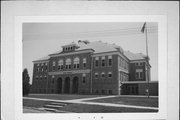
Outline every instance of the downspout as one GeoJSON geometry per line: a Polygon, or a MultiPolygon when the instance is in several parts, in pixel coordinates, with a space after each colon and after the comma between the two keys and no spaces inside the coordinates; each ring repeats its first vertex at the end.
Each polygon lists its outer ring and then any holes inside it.
{"type": "Polygon", "coordinates": [[[92,52],[90,57],[91,57],[90,72],[90,94],[92,94],[92,73],[93,65],[93,61],[92,52]]]}
{"type": "Polygon", "coordinates": [[[49,68],[49,62],[47,62],[47,72],[46,70],[47,74],[47,78],[46,81],[47,79],[46,90],[46,94],[48,94],[48,82],[49,74],[48,76],[49,68]]]}

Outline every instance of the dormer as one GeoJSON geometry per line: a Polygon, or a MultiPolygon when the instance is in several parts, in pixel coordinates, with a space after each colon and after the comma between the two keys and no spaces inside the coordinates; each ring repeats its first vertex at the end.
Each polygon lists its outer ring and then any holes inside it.
{"type": "Polygon", "coordinates": [[[75,51],[75,49],[79,48],[77,44],[73,42],[70,44],[62,46],[63,52],[68,52],[75,51]]]}

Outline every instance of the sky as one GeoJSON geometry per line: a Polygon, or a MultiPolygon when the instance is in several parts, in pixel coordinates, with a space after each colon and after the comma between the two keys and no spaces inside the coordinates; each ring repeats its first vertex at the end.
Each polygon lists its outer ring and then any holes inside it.
{"type": "MultiPolygon", "coordinates": [[[[96,41],[100,41],[111,44],[115,44],[121,46],[124,50],[128,50],[134,53],[142,53],[146,55],[146,34],[141,32],[141,29],[144,23],[142,22],[120,22],[96,23],[79,22],[77,23],[24,23],[23,26],[23,69],[27,67],[30,77],[30,83],[32,83],[33,63],[32,61],[41,58],[50,54],[62,50],[61,46],[68,44],[72,42],[78,42],[78,40],[88,40],[91,42],[96,41]]],[[[148,53],[150,58],[151,70],[151,81],[158,81],[158,23],[147,23],[147,27],[148,33],[147,32],[148,46],[148,53]]]]}

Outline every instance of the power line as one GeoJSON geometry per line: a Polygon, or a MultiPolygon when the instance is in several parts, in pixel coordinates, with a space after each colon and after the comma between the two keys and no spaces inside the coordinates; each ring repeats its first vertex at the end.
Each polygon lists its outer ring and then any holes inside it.
{"type": "MultiPolygon", "coordinates": [[[[140,31],[141,29],[141,27],[137,27],[135,28],[118,29],[105,30],[97,31],[93,31],[81,32],[65,33],[46,34],[44,33],[40,34],[36,33],[38,34],[26,34],[22,36],[40,36],[45,34],[46,35],[44,36],[51,35],[56,35],[67,38],[69,37],[76,36],[83,36],[84,34],[84,36],[88,35],[86,36],[91,35],[101,35],[105,34],[103,35],[108,36],[106,35],[111,36],[110,34],[116,34],[116,36],[123,35],[142,34],[140,31]]],[[[153,26],[146,28],[148,29],[148,33],[156,33],[158,29],[157,26],[153,26]]]]}

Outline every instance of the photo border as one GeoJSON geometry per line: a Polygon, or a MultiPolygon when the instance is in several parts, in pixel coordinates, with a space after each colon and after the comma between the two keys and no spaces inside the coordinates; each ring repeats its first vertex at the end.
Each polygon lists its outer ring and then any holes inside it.
{"type": "Polygon", "coordinates": [[[15,66],[14,70],[15,80],[15,119],[21,120],[37,120],[41,119],[46,120],[55,120],[74,119],[72,120],[79,119],[86,119],[86,120],[95,118],[98,119],[106,119],[108,120],[113,118],[115,120],[122,119],[139,119],[137,120],[144,119],[167,119],[167,64],[167,17],[164,15],[62,15],[60,16],[16,16],[15,19],[15,66]],[[23,113],[22,106],[23,106],[22,99],[22,62],[23,64],[22,57],[22,27],[23,23],[54,23],[54,22],[58,23],[65,22],[158,22],[158,71],[159,93],[159,109],[158,113],[77,113],[55,113],[51,114],[47,113],[23,113]]]}

